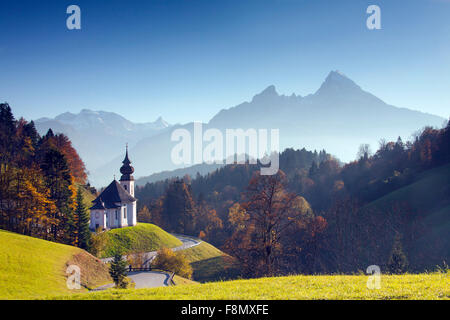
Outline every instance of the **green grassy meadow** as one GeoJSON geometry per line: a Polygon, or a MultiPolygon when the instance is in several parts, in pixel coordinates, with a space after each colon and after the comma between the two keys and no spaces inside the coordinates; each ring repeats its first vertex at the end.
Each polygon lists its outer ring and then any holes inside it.
{"type": "Polygon", "coordinates": [[[117,252],[124,254],[130,253],[134,251],[139,251],[144,252],[155,251],[163,247],[173,248],[182,245],[182,242],[156,225],[144,223],[139,223],[135,226],[110,230],[105,233],[108,239],[105,249],[103,250],[102,257],[111,257],[117,252]]]}
{"type": "MultiPolygon", "coordinates": [[[[175,276],[175,286],[147,289],[130,289],[122,290],[112,289],[96,292],[88,292],[88,288],[92,288],[111,281],[107,272],[107,267],[86,252],[77,248],[0,230],[0,243],[2,247],[0,254],[0,299],[166,299],[190,299],[194,300],[211,299],[247,299],[251,300],[270,299],[412,299],[450,299],[450,272],[396,275],[381,275],[381,289],[369,290],[366,285],[369,276],[363,275],[339,275],[295,276],[213,282],[201,284],[175,276]],[[66,266],[73,264],[81,266],[83,289],[78,291],[70,290],[66,287],[66,266]]],[[[209,261],[208,257],[221,251],[208,244],[200,245],[188,255],[192,261],[209,261]]]]}
{"type": "Polygon", "coordinates": [[[400,299],[450,299],[450,273],[441,273],[394,275],[381,275],[381,289],[368,289],[366,285],[368,279],[367,275],[295,276],[267,278],[187,285],[147,289],[125,290],[111,290],[61,297],[56,299],[86,299],[91,300],[104,299],[108,300],[113,299],[188,300],[222,299],[241,300],[257,300],[272,299],[276,300],[331,299],[341,300],[366,299],[370,300],[377,299],[387,300],[400,299]]]}
{"type": "Polygon", "coordinates": [[[223,280],[237,278],[239,271],[236,260],[210,244],[206,242],[202,242],[202,243],[194,247],[181,251],[187,258],[193,269],[193,280],[201,282],[205,282],[223,280]]]}
{"type": "Polygon", "coordinates": [[[188,279],[175,275],[173,279],[174,283],[176,286],[181,285],[189,285],[198,284],[198,282],[188,279]]]}
{"type": "Polygon", "coordinates": [[[80,290],[87,292],[87,287],[94,287],[111,281],[106,266],[86,252],[78,248],[34,238],[0,230],[0,299],[34,299],[49,295],[58,295],[74,293],[66,287],[67,276],[65,272],[68,265],[75,264],[81,268],[81,284],[86,287],[80,290]]]}

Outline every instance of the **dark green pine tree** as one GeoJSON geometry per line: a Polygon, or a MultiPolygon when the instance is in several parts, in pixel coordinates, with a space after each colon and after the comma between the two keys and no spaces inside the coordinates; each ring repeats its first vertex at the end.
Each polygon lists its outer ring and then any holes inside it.
{"type": "Polygon", "coordinates": [[[78,238],[77,233],[77,218],[74,211],[67,207],[66,207],[62,210],[63,215],[62,213],[63,218],[62,221],[64,221],[61,229],[62,229],[64,233],[62,241],[67,244],[75,246],[79,245],[77,243],[78,238]]]}
{"type": "Polygon", "coordinates": [[[69,188],[71,184],[71,174],[65,156],[55,148],[51,147],[45,150],[43,150],[44,154],[41,164],[41,168],[45,176],[46,184],[50,191],[50,198],[55,201],[57,211],[52,217],[55,221],[51,228],[51,232],[54,241],[61,241],[68,244],[74,244],[75,226],[75,222],[72,210],[69,205],[71,200],[71,192],[69,188]]]}
{"type": "Polygon", "coordinates": [[[317,175],[319,171],[319,168],[316,161],[313,161],[311,166],[309,170],[308,177],[314,180],[314,179],[317,175]]]}
{"type": "Polygon", "coordinates": [[[116,285],[116,287],[121,288],[126,287],[126,283],[125,279],[128,273],[127,270],[127,263],[126,261],[122,259],[122,255],[120,254],[115,254],[114,259],[111,263],[109,270],[111,277],[116,285]]]}
{"type": "Polygon", "coordinates": [[[399,233],[396,233],[394,240],[393,246],[389,260],[387,266],[390,273],[395,274],[401,274],[406,272],[407,271],[408,263],[406,256],[403,251],[402,245],[401,242],[401,237],[399,233]]]}
{"type": "Polygon", "coordinates": [[[17,122],[14,117],[12,111],[10,107],[7,103],[0,103],[0,163],[6,163],[12,161],[15,152],[17,140],[16,135],[16,124],[17,122]]]}
{"type": "Polygon", "coordinates": [[[169,222],[167,227],[170,231],[190,235],[194,235],[194,220],[196,207],[191,192],[190,187],[182,180],[178,179],[169,185],[165,195],[164,208],[164,214],[169,222]]]}
{"type": "Polygon", "coordinates": [[[85,250],[89,250],[90,246],[91,233],[89,229],[89,215],[86,206],[85,206],[81,188],[78,188],[77,192],[76,203],[76,208],[74,213],[78,238],[77,246],[85,250]]]}
{"type": "Polygon", "coordinates": [[[34,121],[32,121],[24,125],[23,131],[24,129],[24,135],[30,138],[33,146],[36,147],[37,147],[38,143],[40,138],[38,133],[36,129],[34,121]]]}

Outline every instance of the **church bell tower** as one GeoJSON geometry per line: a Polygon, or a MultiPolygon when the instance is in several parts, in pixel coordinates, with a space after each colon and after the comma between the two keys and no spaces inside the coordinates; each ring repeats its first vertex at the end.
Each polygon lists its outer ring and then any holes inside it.
{"type": "Polygon", "coordinates": [[[131,175],[134,173],[134,169],[131,165],[130,166],[131,162],[128,157],[128,144],[126,147],[126,153],[125,158],[122,163],[123,163],[122,167],[120,169],[120,173],[121,171],[122,175],[120,179],[120,183],[129,194],[134,197],[134,177],[131,175]]]}

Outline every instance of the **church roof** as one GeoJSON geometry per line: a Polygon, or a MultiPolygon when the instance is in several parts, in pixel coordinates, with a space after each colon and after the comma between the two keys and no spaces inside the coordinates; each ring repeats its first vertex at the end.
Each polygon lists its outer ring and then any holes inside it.
{"type": "Polygon", "coordinates": [[[104,189],[100,195],[93,201],[93,205],[90,209],[94,210],[97,209],[107,209],[120,207],[120,203],[127,203],[136,201],[136,199],[127,192],[120,183],[115,180],[113,180],[110,185],[104,189]]]}
{"type": "Polygon", "coordinates": [[[92,202],[95,204],[89,209],[94,210],[102,210],[106,209],[105,204],[102,200],[103,199],[98,198],[92,202]]]}
{"type": "Polygon", "coordinates": [[[134,172],[134,168],[130,165],[131,163],[128,156],[128,144],[126,148],[126,153],[125,158],[122,163],[123,163],[122,168],[121,166],[120,171],[122,174],[120,181],[129,181],[134,180],[134,177],[132,175],[134,172]]]}

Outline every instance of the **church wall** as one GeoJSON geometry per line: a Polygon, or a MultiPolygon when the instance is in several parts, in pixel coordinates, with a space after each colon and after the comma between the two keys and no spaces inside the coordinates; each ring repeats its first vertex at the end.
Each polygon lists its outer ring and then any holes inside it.
{"type": "Polygon", "coordinates": [[[134,197],[134,185],[135,181],[134,180],[128,181],[122,181],[121,179],[120,183],[129,194],[134,197]]]}
{"type": "Polygon", "coordinates": [[[128,226],[128,219],[129,211],[126,204],[121,207],[121,217],[122,227],[124,227],[128,226]],[[125,215],[125,211],[126,213],[126,218],[125,215]]]}
{"type": "Polygon", "coordinates": [[[97,225],[102,228],[106,228],[106,222],[104,219],[105,213],[104,215],[104,210],[91,210],[90,223],[90,229],[95,231],[97,225]]]}
{"type": "Polygon", "coordinates": [[[107,210],[106,211],[106,216],[105,214],[106,224],[106,228],[112,228],[114,224],[113,216],[112,211],[113,210],[109,209],[107,210]]]}
{"type": "Polygon", "coordinates": [[[120,227],[135,226],[137,223],[137,205],[136,200],[135,202],[122,205],[122,206],[116,209],[97,210],[91,210],[90,219],[90,229],[94,232],[96,229],[96,225],[102,228],[107,229],[122,228],[120,227]],[[126,210],[126,219],[125,216],[125,208],[126,210]],[[116,217],[116,211],[117,209],[117,220],[116,217]]]}
{"type": "Polygon", "coordinates": [[[128,204],[127,205],[127,210],[129,214],[127,217],[127,222],[129,226],[135,226],[137,223],[136,201],[128,204]]]}
{"type": "Polygon", "coordinates": [[[112,229],[113,228],[117,228],[121,226],[120,223],[121,222],[120,217],[120,208],[118,209],[109,209],[108,212],[108,222],[109,222],[107,227],[112,229]]]}

